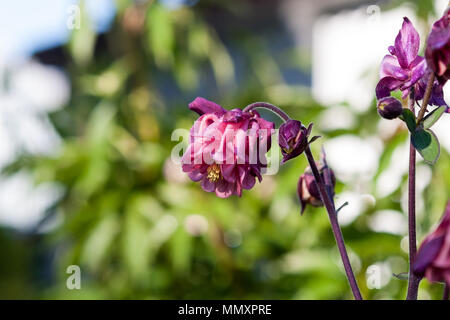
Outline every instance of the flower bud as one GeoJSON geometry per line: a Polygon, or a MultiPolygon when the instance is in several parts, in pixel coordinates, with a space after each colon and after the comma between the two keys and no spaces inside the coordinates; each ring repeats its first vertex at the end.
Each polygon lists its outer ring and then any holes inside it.
{"type": "Polygon", "coordinates": [[[385,118],[386,119],[393,119],[398,117],[402,114],[403,110],[403,107],[401,103],[398,99],[389,96],[389,97],[382,98],[378,100],[377,110],[381,117],[385,118]]]}
{"type": "Polygon", "coordinates": [[[303,153],[308,143],[308,138],[309,132],[307,128],[303,126],[301,122],[297,120],[289,120],[280,126],[279,133],[279,144],[283,156],[282,163],[294,158],[303,153]]]}
{"type": "MultiPolygon", "coordinates": [[[[304,173],[300,176],[297,187],[297,191],[298,195],[301,205],[301,214],[303,214],[307,204],[317,207],[324,206],[314,177],[310,167],[307,167],[304,173]]],[[[318,165],[319,172],[328,190],[332,192],[331,196],[334,196],[334,189],[336,182],[335,176],[332,170],[326,165],[322,164],[318,165]],[[328,180],[331,185],[326,185],[328,180]]]]}

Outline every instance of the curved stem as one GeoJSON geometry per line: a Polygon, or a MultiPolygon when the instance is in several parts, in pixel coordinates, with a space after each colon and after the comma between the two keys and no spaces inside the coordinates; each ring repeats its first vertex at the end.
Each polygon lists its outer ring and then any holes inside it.
{"type": "MultiPolygon", "coordinates": [[[[416,224],[415,201],[415,182],[416,160],[416,150],[410,141],[409,164],[408,187],[408,229],[409,251],[409,272],[408,285],[407,300],[416,300],[417,298],[418,288],[420,280],[413,272],[413,262],[417,251],[416,236],[416,224]]],[[[414,112],[414,93],[411,92],[408,103],[411,111],[414,112]]],[[[427,108],[424,108],[422,105],[422,110],[427,108]]]]}
{"type": "Polygon", "coordinates": [[[312,154],[310,149],[308,145],[305,151],[307,158],[316,182],[317,186],[323,202],[327,210],[331,225],[334,236],[340,253],[345,270],[351,289],[356,300],[363,300],[358,286],[351,266],[345,245],[342,233],[338,223],[337,214],[335,210],[334,202],[327,192],[327,190],[323,180],[319,172],[312,154]]]}
{"type": "Polygon", "coordinates": [[[243,112],[249,112],[253,110],[258,108],[262,109],[266,109],[271,111],[276,114],[282,119],[286,121],[290,120],[290,118],[286,113],[276,106],[269,103],[263,102],[256,102],[246,106],[243,110],[243,112]]]}

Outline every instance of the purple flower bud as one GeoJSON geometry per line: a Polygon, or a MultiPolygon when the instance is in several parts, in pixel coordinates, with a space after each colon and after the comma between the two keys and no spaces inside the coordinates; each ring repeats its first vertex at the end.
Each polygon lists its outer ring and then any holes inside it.
{"type": "Polygon", "coordinates": [[[283,156],[282,163],[294,158],[303,153],[308,143],[308,137],[309,133],[307,128],[303,126],[301,122],[297,120],[289,120],[280,126],[279,133],[279,144],[283,156]]]}
{"type": "MultiPolygon", "coordinates": [[[[310,167],[307,167],[304,173],[300,176],[297,187],[297,191],[298,195],[301,205],[301,214],[303,214],[307,204],[317,207],[323,206],[320,194],[310,167]]],[[[330,181],[331,185],[327,185],[328,189],[332,192],[332,196],[334,196],[334,189],[336,182],[335,176],[333,172],[327,165],[323,164],[318,164],[318,168],[322,178],[326,185],[326,181],[330,181]]]]}
{"type": "Polygon", "coordinates": [[[403,110],[403,106],[399,100],[393,97],[386,97],[379,100],[378,99],[377,109],[380,116],[386,119],[393,119],[398,117],[402,114],[403,110]]]}

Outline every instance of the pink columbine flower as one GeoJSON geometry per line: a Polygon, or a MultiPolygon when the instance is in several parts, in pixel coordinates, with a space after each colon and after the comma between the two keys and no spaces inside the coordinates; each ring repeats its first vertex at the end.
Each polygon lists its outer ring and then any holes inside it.
{"type": "Polygon", "coordinates": [[[421,245],[416,256],[413,266],[413,270],[417,275],[421,277],[425,276],[430,282],[445,282],[450,286],[450,199],[449,201],[442,219],[436,229],[429,235],[425,239],[421,245]]]}
{"type": "Polygon", "coordinates": [[[242,189],[250,189],[255,185],[256,179],[262,181],[261,169],[267,166],[267,160],[265,154],[271,147],[271,135],[274,129],[274,123],[264,120],[256,111],[244,112],[240,109],[226,110],[215,103],[199,97],[189,104],[189,108],[200,115],[191,129],[189,146],[182,158],[182,168],[193,181],[200,181],[202,188],[208,192],[215,192],[218,197],[226,198],[234,194],[241,197],[242,189]]]}

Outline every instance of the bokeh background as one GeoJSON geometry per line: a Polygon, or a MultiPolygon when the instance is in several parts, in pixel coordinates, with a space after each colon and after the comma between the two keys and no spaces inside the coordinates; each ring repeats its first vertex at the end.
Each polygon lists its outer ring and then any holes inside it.
{"type": "MultiPolygon", "coordinates": [[[[372,299],[404,299],[406,286],[402,273],[407,272],[406,185],[408,133],[400,121],[381,120],[376,113],[374,94],[380,62],[401,26],[403,16],[408,15],[422,35],[422,48],[431,23],[443,13],[448,1],[266,0],[215,1],[211,0],[110,1],[106,0],[19,0],[0,3],[0,138],[0,298],[25,299],[352,299],[325,210],[310,208],[300,217],[296,189],[297,179],[307,165],[303,156],[282,166],[276,175],[265,176],[262,182],[239,198],[220,199],[201,190],[169,158],[176,143],[170,137],[176,128],[189,129],[196,117],[186,106],[199,95],[229,108],[242,107],[254,101],[267,101],[284,108],[293,118],[315,123],[315,134],[323,135],[312,150],[318,155],[322,143],[338,179],[337,204],[350,203],[338,214],[351,258],[364,297],[372,299]],[[81,290],[69,290],[66,286],[68,265],[81,266],[81,290]]],[[[440,161],[432,168],[418,158],[417,177],[418,236],[420,240],[439,219],[450,194],[450,117],[445,115],[435,127],[442,144],[440,161]]],[[[443,286],[425,281],[420,286],[419,299],[440,299],[443,286]]],[[[275,116],[263,112],[264,116],[280,124],[275,116]]]]}

